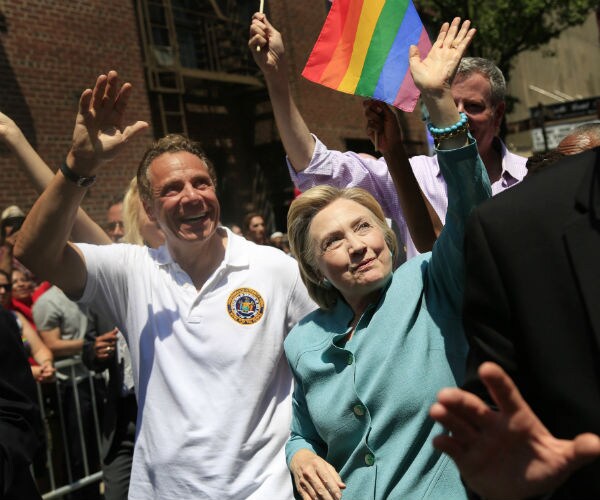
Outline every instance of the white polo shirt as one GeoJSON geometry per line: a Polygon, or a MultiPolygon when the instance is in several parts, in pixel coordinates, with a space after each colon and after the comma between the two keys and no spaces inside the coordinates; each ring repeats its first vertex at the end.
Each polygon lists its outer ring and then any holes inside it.
{"type": "Polygon", "coordinates": [[[224,260],[198,293],[188,275],[173,260],[165,246],[156,250],[125,244],[98,246],[79,244],[87,264],[88,280],[80,302],[89,303],[98,313],[108,315],[122,331],[127,332],[139,407],[136,442],[129,494],[130,499],[192,500],[209,499],[292,499],[291,479],[285,463],[284,446],[289,434],[292,380],[283,352],[283,339],[299,320],[316,307],[309,297],[301,280],[296,262],[275,248],[256,245],[227,231],[228,243],[224,260]]]}

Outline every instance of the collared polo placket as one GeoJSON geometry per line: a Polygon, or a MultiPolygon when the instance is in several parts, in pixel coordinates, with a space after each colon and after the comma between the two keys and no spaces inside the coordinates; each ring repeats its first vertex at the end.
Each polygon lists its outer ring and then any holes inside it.
{"type": "Polygon", "coordinates": [[[178,285],[182,287],[189,299],[189,309],[187,312],[186,322],[194,324],[201,324],[204,316],[203,308],[199,306],[202,300],[218,289],[221,280],[225,274],[227,265],[223,262],[215,271],[204,284],[200,291],[197,290],[190,277],[178,264],[173,262],[169,264],[171,268],[169,271],[178,285]]]}

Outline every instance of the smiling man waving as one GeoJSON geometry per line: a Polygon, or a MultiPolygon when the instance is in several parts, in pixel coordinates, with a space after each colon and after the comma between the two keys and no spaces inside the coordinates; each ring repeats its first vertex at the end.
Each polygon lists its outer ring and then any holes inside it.
{"type": "Polygon", "coordinates": [[[160,139],[147,151],[138,170],[138,183],[146,211],[165,233],[166,244],[156,250],[134,245],[72,245],[67,241],[78,207],[99,166],[114,157],[131,138],[148,126],[143,121],[124,128],[122,118],[132,86],[118,86],[116,71],[99,77],[94,88],[82,93],[72,146],[64,165],[30,212],[15,253],[35,273],[61,287],[68,295],[91,306],[128,334],[138,405],[138,428],[129,495],[129,499],[236,499],[292,498],[291,486],[283,452],[291,417],[291,376],[283,355],[283,339],[297,321],[314,308],[301,281],[295,261],[276,249],[253,244],[219,226],[220,206],[215,190],[215,171],[196,143],[176,134],[160,139]]]}

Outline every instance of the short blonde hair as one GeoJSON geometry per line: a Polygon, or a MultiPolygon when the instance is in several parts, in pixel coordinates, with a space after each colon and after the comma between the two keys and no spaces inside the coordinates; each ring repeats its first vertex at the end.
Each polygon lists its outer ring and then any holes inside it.
{"type": "Polygon", "coordinates": [[[345,199],[353,201],[368,209],[374,216],[375,221],[383,232],[386,243],[392,254],[392,262],[395,261],[398,251],[398,247],[395,234],[387,224],[382,208],[372,195],[360,188],[353,188],[341,189],[325,185],[313,187],[305,192],[293,201],[290,207],[287,218],[289,244],[292,253],[298,261],[302,279],[312,299],[323,309],[330,309],[334,306],[340,295],[338,290],[330,286],[324,286],[322,276],[317,267],[314,241],[310,237],[309,232],[312,221],[318,213],[333,202],[339,199],[345,199]]]}
{"type": "Polygon", "coordinates": [[[122,241],[127,243],[139,245],[144,245],[144,240],[141,234],[139,223],[140,210],[142,210],[138,186],[137,177],[134,177],[130,182],[128,189],[123,200],[123,212],[124,234],[122,241]]]}

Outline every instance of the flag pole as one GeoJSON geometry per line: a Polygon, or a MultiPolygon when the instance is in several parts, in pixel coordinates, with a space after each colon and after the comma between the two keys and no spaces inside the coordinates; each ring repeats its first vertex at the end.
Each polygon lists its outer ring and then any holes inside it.
{"type": "MultiPolygon", "coordinates": [[[[259,11],[259,13],[264,13],[264,0],[260,0],[259,11]]],[[[257,45],[256,50],[258,52],[262,51],[261,50],[260,46],[257,45]]]]}

